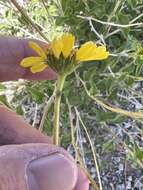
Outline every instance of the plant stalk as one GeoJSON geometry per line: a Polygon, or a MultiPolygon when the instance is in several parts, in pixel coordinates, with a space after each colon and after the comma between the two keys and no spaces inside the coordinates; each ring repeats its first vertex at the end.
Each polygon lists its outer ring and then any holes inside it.
{"type": "Polygon", "coordinates": [[[57,80],[56,89],[56,93],[54,107],[54,114],[53,129],[53,140],[55,145],[59,145],[59,123],[60,111],[60,107],[61,99],[62,91],[64,84],[66,76],[64,75],[59,75],[57,80]]]}

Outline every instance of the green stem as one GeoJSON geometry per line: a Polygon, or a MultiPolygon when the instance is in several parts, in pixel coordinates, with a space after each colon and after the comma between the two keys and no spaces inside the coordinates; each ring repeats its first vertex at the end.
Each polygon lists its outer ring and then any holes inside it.
{"type": "Polygon", "coordinates": [[[59,145],[59,122],[60,110],[60,106],[62,91],[64,84],[66,76],[64,75],[59,75],[57,81],[56,89],[56,93],[54,107],[54,115],[53,128],[54,126],[53,131],[53,140],[55,145],[59,145]]]}

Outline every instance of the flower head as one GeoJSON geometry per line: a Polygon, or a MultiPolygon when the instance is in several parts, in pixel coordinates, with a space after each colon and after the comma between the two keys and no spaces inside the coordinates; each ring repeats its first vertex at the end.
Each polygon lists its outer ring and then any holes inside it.
{"type": "Polygon", "coordinates": [[[105,46],[97,46],[94,42],[90,41],[89,41],[85,43],[78,49],[74,49],[75,38],[72,34],[68,33],[64,33],[61,37],[55,38],[51,43],[51,45],[49,49],[49,54],[44,52],[35,42],[29,42],[29,46],[35,51],[36,51],[39,56],[37,57],[30,57],[23,59],[20,65],[24,67],[30,67],[31,72],[34,73],[43,71],[48,65],[57,72],[59,73],[61,72],[65,72],[69,73],[79,66],[76,65],[80,65],[76,63],[83,62],[97,60],[103,60],[109,57],[109,52],[107,51],[105,46]],[[64,63],[63,59],[65,59],[64,63]]]}

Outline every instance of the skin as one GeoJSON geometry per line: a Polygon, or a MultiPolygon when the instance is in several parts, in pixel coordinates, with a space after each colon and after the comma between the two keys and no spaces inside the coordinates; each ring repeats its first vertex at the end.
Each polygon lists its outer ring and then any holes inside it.
{"type": "MultiPolygon", "coordinates": [[[[83,172],[76,164],[72,157],[63,149],[59,147],[52,145],[52,139],[46,136],[33,128],[20,117],[10,110],[5,107],[0,106],[0,172],[0,190],[60,190],[58,189],[67,190],[88,190],[89,186],[89,182],[87,178],[83,172]]],[[[0,81],[16,80],[20,78],[31,80],[47,80],[56,79],[56,74],[51,69],[47,69],[40,73],[32,75],[28,69],[24,69],[19,66],[20,61],[25,57],[36,55],[28,46],[28,39],[4,38],[0,38],[0,81]]],[[[47,48],[47,44],[37,41],[43,49],[47,48]]]]}

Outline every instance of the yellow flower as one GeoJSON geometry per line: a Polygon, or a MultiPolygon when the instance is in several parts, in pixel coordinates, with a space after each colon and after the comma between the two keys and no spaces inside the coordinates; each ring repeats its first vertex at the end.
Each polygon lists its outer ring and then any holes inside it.
{"type": "MultiPolygon", "coordinates": [[[[68,65],[61,64],[61,61],[57,62],[51,57],[49,56],[53,56],[58,59],[59,59],[61,55],[66,59],[71,56],[72,57],[73,55],[73,60],[78,63],[80,62],[98,60],[103,60],[109,57],[109,53],[104,45],[100,46],[97,46],[94,42],[90,41],[89,41],[85,43],[78,49],[74,51],[73,50],[74,48],[75,38],[72,34],[68,33],[64,33],[61,37],[55,39],[51,42],[50,51],[49,55],[43,51],[41,47],[40,47],[34,42],[29,41],[29,46],[39,55],[36,57],[30,57],[23,59],[20,65],[26,68],[26,67],[30,67],[31,72],[34,73],[43,71],[48,65],[47,64],[47,59],[51,60],[49,63],[50,67],[56,71],[56,72],[65,71],[67,66],[69,71],[69,64],[66,63],[68,62],[64,62],[68,65]]],[[[71,69],[72,71],[74,66],[73,61],[72,62],[69,58],[68,60],[71,64],[71,69]]]]}
{"type": "MultiPolygon", "coordinates": [[[[109,56],[109,52],[107,50],[106,52],[106,47],[102,45],[102,46],[97,47],[96,44],[90,41],[84,44],[77,50],[76,55],[76,60],[79,61],[84,61],[101,60],[105,59],[109,56]]],[[[54,56],[59,59],[61,52],[63,54],[64,58],[68,58],[70,56],[73,49],[74,48],[75,38],[73,35],[69,33],[65,33],[59,38],[53,40],[52,45],[51,45],[54,56]]]]}
{"type": "Polygon", "coordinates": [[[29,57],[25,58],[21,61],[20,65],[25,68],[30,67],[31,72],[34,73],[40,72],[44,70],[48,65],[46,64],[47,60],[47,56],[45,52],[43,51],[41,47],[34,42],[30,41],[29,44],[29,46],[40,56],[33,57],[29,57]]]}
{"type": "Polygon", "coordinates": [[[61,37],[53,40],[51,46],[53,53],[56,58],[60,58],[59,57],[61,54],[62,53],[64,57],[65,58],[69,57],[71,53],[74,46],[75,38],[72,34],[68,33],[64,33],[61,37]]]}
{"type": "Polygon", "coordinates": [[[109,54],[109,53],[110,52],[106,51],[106,47],[105,46],[101,46],[97,47],[96,44],[90,41],[88,42],[87,42],[80,47],[78,51],[77,49],[76,56],[76,60],[79,61],[87,61],[98,60],[102,60],[108,58],[109,54]]]}

